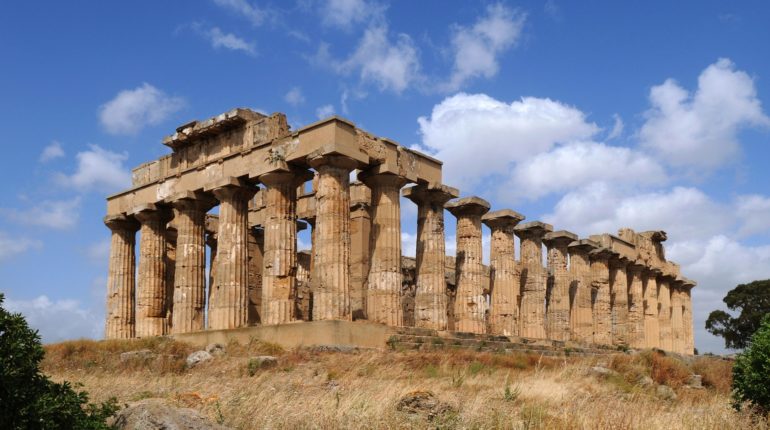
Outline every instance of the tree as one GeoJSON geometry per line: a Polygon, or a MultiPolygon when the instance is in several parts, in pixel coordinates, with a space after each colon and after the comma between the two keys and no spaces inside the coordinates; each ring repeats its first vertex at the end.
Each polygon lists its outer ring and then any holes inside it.
{"type": "Polygon", "coordinates": [[[712,311],[706,321],[706,329],[714,335],[724,338],[726,347],[730,349],[743,349],[749,345],[751,337],[758,329],[764,316],[770,312],[770,279],[739,285],[727,293],[723,300],[729,310],[740,313],[735,318],[726,312],[721,310],[712,311]]]}
{"type": "Polygon", "coordinates": [[[770,315],[766,315],[759,329],[753,336],[750,344],[743,353],[738,355],[733,370],[733,394],[736,408],[740,408],[744,402],[749,402],[763,414],[770,412],[770,315]]]}
{"type": "Polygon", "coordinates": [[[53,382],[40,372],[39,365],[44,356],[44,351],[37,331],[30,329],[21,314],[9,312],[3,308],[4,295],[0,292],[0,429],[108,429],[105,420],[117,410],[115,399],[99,405],[89,404],[87,393],[75,391],[68,382],[58,383],[53,382]]]}

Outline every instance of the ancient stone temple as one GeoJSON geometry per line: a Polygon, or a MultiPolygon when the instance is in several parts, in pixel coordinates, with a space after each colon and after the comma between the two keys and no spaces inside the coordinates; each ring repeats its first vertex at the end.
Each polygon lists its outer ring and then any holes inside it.
{"type": "Polygon", "coordinates": [[[227,330],[252,326],[278,326],[316,321],[361,321],[395,327],[412,326],[426,330],[451,331],[616,347],[659,348],[683,354],[693,354],[691,290],[696,283],[682,276],[679,266],[665,259],[665,232],[622,229],[616,234],[599,234],[582,238],[568,232],[505,208],[495,208],[478,196],[466,196],[443,182],[441,161],[361,130],[348,121],[335,116],[293,131],[282,114],[265,115],[246,109],[236,109],[206,120],[186,123],[162,141],[172,153],[134,168],[132,188],[108,197],[105,223],[112,233],[107,290],[106,338],[129,338],[227,330]],[[415,258],[402,257],[401,196],[417,205],[417,248],[415,258]],[[490,264],[486,266],[482,238],[484,225],[491,231],[490,264]],[[298,232],[309,227],[310,250],[298,249],[298,232]],[[446,256],[446,234],[457,236],[456,256],[446,256]],[[456,219],[456,232],[445,232],[445,210],[456,219]]]}

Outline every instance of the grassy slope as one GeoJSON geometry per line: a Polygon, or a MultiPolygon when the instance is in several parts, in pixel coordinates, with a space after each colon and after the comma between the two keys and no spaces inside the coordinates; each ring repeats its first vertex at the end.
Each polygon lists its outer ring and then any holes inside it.
{"type": "Polygon", "coordinates": [[[701,358],[690,364],[649,352],[632,356],[620,354],[595,358],[551,359],[534,355],[503,355],[473,352],[364,351],[356,353],[315,352],[306,350],[284,351],[273,345],[256,342],[246,346],[228,344],[226,355],[188,370],[183,360],[194,348],[174,341],[156,339],[132,341],[74,341],[46,346],[47,354],[42,369],[55,379],[80,382],[96,402],[115,396],[122,403],[156,396],[200,411],[233,428],[510,428],[647,429],[651,428],[688,429],[767,428],[767,422],[731,409],[729,399],[731,363],[716,359],[701,358]],[[416,390],[428,390],[455,409],[431,422],[397,411],[396,405],[402,396],[416,390]],[[656,398],[654,388],[642,388],[635,383],[642,374],[675,388],[679,400],[667,401],[656,398]],[[146,348],[159,354],[157,358],[139,362],[120,362],[119,352],[146,348]],[[276,368],[249,370],[249,356],[271,354],[280,358],[276,368]],[[704,375],[705,391],[681,387],[692,370],[704,375]],[[590,375],[586,369],[598,364],[617,370],[620,376],[600,377],[590,375]]]}

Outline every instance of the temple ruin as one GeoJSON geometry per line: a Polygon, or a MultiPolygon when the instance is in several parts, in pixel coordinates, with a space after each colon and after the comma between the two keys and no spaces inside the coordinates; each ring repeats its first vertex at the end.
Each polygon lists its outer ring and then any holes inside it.
{"type": "Polygon", "coordinates": [[[264,115],[247,109],[236,109],[206,120],[186,123],[162,141],[172,153],[133,169],[132,188],[108,197],[105,223],[112,233],[107,291],[106,337],[112,339],[154,336],[326,320],[365,321],[396,327],[410,326],[427,329],[626,348],[658,348],[687,355],[694,354],[691,291],[696,283],[682,276],[678,265],[665,259],[665,232],[622,229],[615,235],[605,233],[582,238],[539,221],[524,222],[525,216],[509,209],[494,209],[479,196],[460,197],[459,191],[442,183],[441,161],[364,131],[336,116],[291,131],[283,114],[264,115]],[[416,258],[401,256],[401,195],[416,204],[418,216],[416,258]],[[446,255],[444,223],[445,211],[457,218],[456,257],[446,255]],[[490,265],[483,264],[482,225],[491,229],[490,265]],[[297,250],[297,232],[309,227],[312,250],[297,250]],[[217,205],[218,215],[208,214],[217,205]]]}

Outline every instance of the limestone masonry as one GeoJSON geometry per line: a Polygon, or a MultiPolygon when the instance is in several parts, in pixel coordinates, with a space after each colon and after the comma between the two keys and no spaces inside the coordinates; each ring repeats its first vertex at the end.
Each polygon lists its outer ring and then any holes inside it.
{"type": "Polygon", "coordinates": [[[332,117],[292,132],[283,114],[263,115],[247,109],[236,109],[207,120],[189,122],[162,141],[173,153],[133,169],[133,188],[108,197],[105,223],[112,233],[107,292],[106,338],[131,338],[318,320],[366,320],[386,325],[620,347],[657,348],[688,355],[694,353],[691,290],[697,284],[681,275],[679,266],[665,259],[666,232],[621,229],[617,235],[603,234],[582,238],[539,221],[524,222],[525,216],[508,209],[496,209],[480,197],[461,197],[458,190],[442,183],[442,162],[384,138],[375,137],[342,118],[332,117]],[[417,205],[417,258],[401,257],[401,195],[417,205]],[[444,210],[456,218],[456,258],[445,255],[444,210]],[[482,224],[491,230],[490,266],[483,265],[482,224]],[[297,250],[297,231],[310,227],[312,250],[297,250]],[[207,214],[218,205],[218,215],[207,214]],[[514,237],[520,242],[518,258],[514,237]]]}

